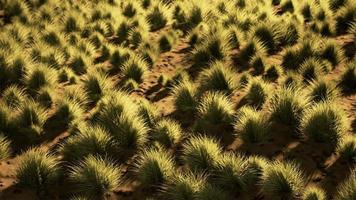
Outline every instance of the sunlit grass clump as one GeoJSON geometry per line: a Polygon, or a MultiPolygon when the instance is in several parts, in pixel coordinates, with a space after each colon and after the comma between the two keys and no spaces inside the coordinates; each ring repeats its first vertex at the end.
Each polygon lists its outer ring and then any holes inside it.
{"type": "Polygon", "coordinates": [[[9,140],[3,135],[0,135],[0,161],[1,161],[9,157],[10,157],[11,153],[11,146],[10,146],[11,144],[9,140]]]}
{"type": "Polygon", "coordinates": [[[311,82],[308,89],[311,97],[313,101],[317,102],[324,101],[331,101],[335,100],[339,98],[341,93],[340,92],[336,85],[323,79],[319,79],[321,80],[311,82]]]}
{"type": "Polygon", "coordinates": [[[271,88],[269,84],[260,79],[251,79],[247,85],[248,86],[244,89],[246,90],[246,94],[245,98],[248,104],[258,109],[261,109],[264,103],[268,100],[269,96],[271,93],[271,88]]]}
{"type": "Polygon", "coordinates": [[[213,174],[212,182],[224,190],[230,192],[228,193],[234,194],[244,192],[248,189],[250,180],[253,175],[253,172],[249,165],[247,161],[243,156],[237,155],[230,153],[225,153],[218,158],[215,170],[213,174]]]}
{"type": "Polygon", "coordinates": [[[24,144],[32,144],[38,142],[42,135],[43,135],[43,131],[44,125],[48,119],[48,114],[44,108],[37,103],[33,101],[28,101],[20,107],[18,112],[16,116],[12,122],[12,126],[14,129],[14,134],[10,137],[14,136],[15,142],[24,142],[24,144]]]}
{"type": "Polygon", "coordinates": [[[343,137],[338,145],[337,151],[342,159],[350,163],[356,163],[356,137],[353,135],[347,135],[343,137]]]}
{"type": "Polygon", "coordinates": [[[356,196],[356,169],[352,169],[351,173],[348,178],[341,183],[338,187],[337,193],[336,195],[336,199],[343,200],[347,200],[354,199],[356,196]]]}
{"type": "Polygon", "coordinates": [[[253,108],[247,107],[242,107],[238,112],[237,117],[237,121],[235,125],[235,128],[237,137],[241,138],[244,142],[250,143],[254,143],[265,142],[268,138],[269,140],[270,130],[270,125],[267,117],[262,113],[258,111],[253,108]]]}
{"type": "Polygon", "coordinates": [[[174,99],[174,105],[177,110],[184,112],[195,112],[196,109],[198,104],[197,99],[197,88],[195,84],[187,80],[188,81],[183,81],[179,83],[173,87],[172,92],[174,99]]]}
{"type": "Polygon", "coordinates": [[[138,83],[142,83],[144,78],[147,74],[148,70],[148,65],[145,60],[137,56],[134,56],[129,59],[123,64],[121,73],[122,73],[124,81],[125,80],[127,80],[132,79],[138,83]]]}
{"type": "Polygon", "coordinates": [[[216,92],[211,92],[213,93],[208,93],[201,98],[202,99],[198,108],[198,115],[199,119],[196,121],[195,130],[202,133],[214,133],[214,130],[223,127],[230,126],[233,121],[234,115],[235,114],[234,107],[231,101],[224,94],[216,92]]]}
{"type": "Polygon", "coordinates": [[[305,109],[309,106],[310,102],[309,97],[305,95],[304,91],[299,88],[295,87],[284,87],[277,91],[272,97],[270,102],[270,106],[271,120],[274,122],[286,125],[291,127],[294,131],[298,128],[303,113],[305,109]]]}
{"type": "Polygon", "coordinates": [[[227,95],[231,94],[236,87],[236,83],[235,74],[232,70],[228,65],[228,64],[221,62],[217,62],[213,64],[208,68],[203,70],[200,74],[199,81],[200,85],[198,89],[200,91],[198,92],[214,91],[218,91],[226,93],[227,95]]]}
{"type": "Polygon", "coordinates": [[[304,80],[304,82],[310,82],[314,80],[318,80],[320,77],[324,75],[324,73],[322,65],[320,61],[316,59],[312,58],[305,60],[301,65],[299,71],[299,72],[302,76],[304,80]]]}
{"type": "Polygon", "coordinates": [[[308,136],[310,140],[317,142],[323,142],[331,144],[335,146],[342,137],[344,135],[345,135],[348,129],[348,119],[342,108],[332,103],[324,102],[317,104],[306,110],[302,118],[301,127],[302,132],[307,136],[308,136]]]}
{"type": "Polygon", "coordinates": [[[343,72],[340,78],[340,84],[344,91],[349,92],[354,92],[355,90],[354,84],[355,86],[356,84],[356,61],[352,61],[352,62],[347,63],[343,72]]]}
{"type": "Polygon", "coordinates": [[[217,163],[219,157],[222,151],[222,150],[219,144],[216,140],[207,137],[197,136],[199,137],[194,137],[189,139],[183,146],[183,158],[184,162],[188,165],[191,170],[196,171],[204,172],[205,171],[210,171],[214,169],[217,163]]]}
{"type": "Polygon", "coordinates": [[[299,168],[296,164],[288,163],[283,163],[278,162],[274,163],[264,171],[262,178],[262,192],[267,196],[273,199],[293,199],[297,198],[302,195],[304,188],[305,182],[304,184],[304,179],[303,174],[299,168]]]}
{"type": "Polygon", "coordinates": [[[170,180],[168,182],[163,188],[163,196],[168,199],[171,200],[176,200],[181,199],[192,200],[196,199],[197,194],[201,191],[206,184],[207,181],[205,176],[201,174],[197,174],[192,172],[188,172],[186,173],[179,173],[176,175],[170,180]]]}
{"type": "Polygon", "coordinates": [[[70,162],[76,162],[90,155],[100,156],[105,157],[115,157],[115,142],[113,139],[106,131],[99,127],[95,127],[87,126],[76,135],[71,136],[61,145],[60,152],[63,156],[63,160],[70,162]]]}
{"type": "Polygon", "coordinates": [[[135,172],[136,172],[137,179],[143,187],[148,188],[159,188],[165,183],[173,178],[175,171],[175,164],[172,157],[168,153],[155,150],[145,150],[140,156],[137,161],[136,166],[135,172]]]}
{"type": "Polygon", "coordinates": [[[2,101],[10,108],[16,109],[17,108],[23,104],[28,98],[28,97],[24,89],[18,86],[14,85],[8,87],[3,91],[2,96],[2,101]]]}
{"type": "Polygon", "coordinates": [[[112,93],[103,98],[98,104],[97,109],[93,115],[93,122],[101,126],[106,129],[111,136],[117,141],[118,153],[121,156],[125,157],[130,155],[138,150],[144,145],[147,140],[148,134],[147,136],[148,128],[143,118],[139,116],[137,103],[136,105],[127,94],[123,92],[112,92],[112,93]]]}
{"type": "Polygon", "coordinates": [[[167,148],[170,148],[174,146],[183,139],[183,132],[181,127],[179,123],[173,120],[167,119],[163,119],[159,121],[158,121],[154,128],[152,137],[154,141],[156,141],[160,144],[167,148]]]}
{"type": "Polygon", "coordinates": [[[204,42],[201,41],[196,44],[192,52],[192,56],[193,66],[200,67],[204,67],[209,64],[209,62],[219,61],[226,60],[228,55],[228,52],[231,48],[229,42],[227,33],[219,29],[215,31],[208,31],[204,34],[202,39],[204,42]]]}
{"type": "Polygon", "coordinates": [[[305,200],[326,200],[327,198],[326,192],[322,189],[314,186],[315,187],[307,187],[305,191],[303,193],[302,199],[305,200]]]}
{"type": "Polygon", "coordinates": [[[104,198],[106,194],[112,191],[118,187],[121,183],[122,179],[122,171],[120,167],[115,165],[111,161],[103,159],[99,157],[89,156],[79,163],[79,164],[72,167],[69,174],[69,179],[73,186],[77,194],[81,194],[87,197],[95,199],[100,199],[104,198]]]}
{"type": "Polygon", "coordinates": [[[49,187],[55,185],[60,179],[61,171],[58,159],[52,155],[49,154],[41,150],[37,149],[30,149],[23,154],[20,158],[20,162],[16,171],[16,177],[20,185],[27,188],[35,190],[39,196],[43,192],[48,192],[49,187]]]}

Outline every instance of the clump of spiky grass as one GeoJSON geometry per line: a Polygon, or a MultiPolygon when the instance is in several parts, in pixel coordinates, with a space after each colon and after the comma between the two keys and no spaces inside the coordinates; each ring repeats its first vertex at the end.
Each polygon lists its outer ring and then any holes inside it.
{"type": "Polygon", "coordinates": [[[228,35],[229,41],[231,45],[232,49],[233,48],[239,49],[240,48],[243,37],[241,32],[237,27],[231,26],[230,26],[227,33],[228,35]]]}
{"type": "Polygon", "coordinates": [[[285,12],[289,12],[293,13],[295,8],[294,9],[294,4],[292,0],[282,0],[280,4],[282,12],[285,13],[285,12]]]}
{"type": "Polygon", "coordinates": [[[336,105],[332,103],[326,102],[322,102],[317,104],[306,110],[302,118],[301,125],[301,129],[304,134],[311,140],[315,142],[319,142],[328,143],[335,147],[340,139],[345,135],[348,129],[348,120],[346,115],[342,109],[336,105]]]}
{"type": "Polygon", "coordinates": [[[339,81],[341,86],[342,86],[344,91],[346,92],[351,91],[351,92],[356,91],[355,87],[354,87],[356,84],[356,61],[353,61],[346,64],[345,69],[342,74],[339,81]]]}
{"type": "Polygon", "coordinates": [[[325,191],[320,188],[313,186],[309,187],[307,187],[302,196],[302,199],[305,200],[325,200],[327,199],[327,195],[326,195],[325,191]]]}
{"type": "Polygon", "coordinates": [[[201,191],[199,191],[197,195],[197,199],[212,200],[224,200],[229,199],[229,195],[224,191],[217,187],[211,184],[206,184],[205,187],[203,187],[201,191]]]}
{"type": "Polygon", "coordinates": [[[268,52],[271,53],[277,49],[279,45],[278,43],[279,37],[279,35],[277,27],[275,24],[270,24],[272,23],[266,24],[265,23],[256,26],[254,31],[253,32],[254,37],[255,37],[264,44],[268,52]]]}
{"type": "Polygon", "coordinates": [[[192,112],[194,113],[198,104],[196,96],[197,94],[197,88],[194,83],[191,82],[187,80],[181,82],[174,86],[172,90],[172,94],[174,98],[174,105],[177,110],[184,112],[192,112]]]}
{"type": "Polygon", "coordinates": [[[328,1],[329,7],[330,9],[334,11],[338,10],[340,8],[345,5],[348,1],[349,0],[330,0],[328,1]]]}
{"type": "Polygon", "coordinates": [[[231,48],[231,47],[228,41],[229,41],[228,35],[223,31],[219,29],[218,30],[209,32],[204,35],[202,40],[205,42],[199,42],[199,43],[195,45],[195,47],[192,52],[192,59],[195,67],[202,67],[206,65],[210,62],[225,60],[227,59],[228,53],[231,48]]]}
{"type": "Polygon", "coordinates": [[[304,2],[300,7],[300,13],[301,13],[303,17],[305,22],[308,22],[313,20],[314,16],[315,7],[314,3],[304,2]]]}
{"type": "Polygon", "coordinates": [[[77,53],[76,55],[72,56],[72,58],[70,60],[70,65],[69,65],[74,72],[78,75],[81,75],[86,73],[88,69],[92,64],[91,58],[88,56],[82,53],[77,53]]]}
{"type": "Polygon", "coordinates": [[[94,74],[90,74],[86,75],[83,81],[83,87],[86,92],[88,96],[88,98],[91,103],[95,103],[101,99],[109,90],[113,88],[113,84],[109,78],[105,75],[100,73],[92,73],[94,74]]]}
{"type": "Polygon", "coordinates": [[[303,175],[301,171],[297,165],[293,163],[287,163],[275,162],[265,169],[262,178],[262,192],[267,196],[273,199],[293,199],[297,198],[301,196],[305,185],[303,175]]]}
{"type": "Polygon", "coordinates": [[[228,95],[229,95],[233,92],[236,87],[235,73],[234,72],[226,63],[220,62],[215,62],[215,63],[211,65],[208,69],[204,69],[200,74],[199,77],[199,81],[200,85],[198,89],[200,93],[203,93],[209,91],[213,92],[214,91],[226,93],[228,95]]]}
{"type": "Polygon", "coordinates": [[[294,130],[296,130],[300,123],[301,118],[304,110],[309,106],[310,102],[309,98],[300,88],[294,87],[283,87],[271,98],[270,105],[271,120],[274,122],[283,124],[289,126],[294,130]]]}
{"type": "Polygon", "coordinates": [[[110,57],[109,61],[111,65],[110,73],[116,73],[120,71],[121,71],[122,65],[130,58],[130,54],[127,52],[125,48],[118,48],[113,51],[110,57]]]}
{"type": "Polygon", "coordinates": [[[150,31],[153,32],[163,28],[167,25],[169,18],[168,20],[168,15],[167,11],[170,9],[166,7],[166,6],[162,4],[158,4],[151,7],[149,11],[146,13],[148,13],[146,17],[147,20],[150,26],[150,31]]]}
{"type": "Polygon", "coordinates": [[[270,163],[271,162],[264,157],[260,156],[251,156],[247,158],[248,167],[251,173],[252,173],[249,182],[248,182],[250,187],[252,186],[256,186],[261,182],[264,171],[269,167],[270,163]]]}
{"type": "Polygon", "coordinates": [[[350,2],[348,5],[341,8],[340,9],[337,13],[335,18],[336,22],[336,30],[337,34],[343,34],[347,32],[347,30],[349,30],[351,26],[351,24],[356,18],[356,6],[350,2]]]}
{"type": "Polygon", "coordinates": [[[356,195],[356,168],[352,169],[351,173],[347,179],[341,183],[338,187],[337,194],[335,195],[335,199],[342,200],[346,200],[355,199],[356,195]]]}
{"type": "Polygon", "coordinates": [[[136,168],[135,173],[136,171],[137,178],[143,187],[148,188],[156,188],[161,186],[165,183],[172,178],[175,173],[175,168],[173,158],[167,152],[163,152],[156,150],[147,150],[142,153],[138,159],[136,164],[136,168]]]}
{"type": "Polygon", "coordinates": [[[0,102],[0,132],[7,133],[8,133],[10,126],[11,122],[12,112],[10,108],[5,104],[2,102],[0,102]]]}
{"type": "Polygon", "coordinates": [[[113,92],[113,93],[103,98],[99,103],[97,107],[97,111],[98,112],[94,113],[93,120],[100,125],[107,129],[108,131],[113,137],[117,142],[118,152],[119,156],[125,157],[130,155],[138,150],[144,145],[147,140],[147,135],[148,129],[143,118],[139,115],[138,111],[138,107],[126,93],[120,92],[113,92]]]}
{"type": "Polygon", "coordinates": [[[146,33],[145,35],[144,32],[145,30],[142,28],[134,28],[136,29],[132,29],[129,33],[128,39],[132,49],[136,49],[144,42],[148,40],[146,33]]]}
{"type": "Polygon", "coordinates": [[[51,119],[50,121],[51,126],[58,128],[68,128],[73,124],[82,119],[84,115],[84,111],[80,104],[73,100],[67,99],[61,99],[56,101],[56,108],[54,114],[51,119]]]}
{"type": "Polygon", "coordinates": [[[34,64],[27,58],[29,57],[24,56],[19,53],[19,55],[12,55],[10,61],[8,61],[7,73],[6,73],[11,83],[22,84],[25,76],[28,71],[29,66],[31,66],[34,64]]]}
{"type": "Polygon", "coordinates": [[[152,138],[155,141],[167,148],[170,148],[174,146],[183,139],[183,132],[179,123],[173,120],[169,119],[163,119],[159,121],[158,121],[155,126],[153,131],[152,138]]]}
{"type": "Polygon", "coordinates": [[[11,153],[11,146],[10,148],[11,143],[5,136],[1,134],[0,137],[0,161],[1,161],[9,157],[10,157],[11,153]]]}
{"type": "Polygon", "coordinates": [[[239,88],[246,88],[246,87],[251,79],[252,79],[252,77],[249,73],[245,72],[244,74],[243,72],[238,82],[239,84],[239,88]]]}
{"type": "Polygon", "coordinates": [[[45,88],[41,88],[41,89],[38,93],[36,97],[36,99],[39,103],[39,104],[45,108],[50,108],[52,105],[53,104],[55,95],[53,91],[55,89],[48,87],[43,87],[45,88]]]}
{"type": "Polygon", "coordinates": [[[320,52],[320,57],[329,61],[332,65],[333,69],[339,64],[345,60],[344,52],[343,51],[338,44],[329,40],[324,44],[323,44],[322,48],[320,52]]]}
{"type": "Polygon", "coordinates": [[[43,65],[38,65],[40,66],[33,67],[30,69],[28,74],[26,74],[24,82],[27,88],[31,94],[34,94],[39,91],[42,87],[47,86],[54,86],[57,82],[57,77],[56,72],[55,70],[43,65]]]}
{"type": "Polygon", "coordinates": [[[347,135],[342,138],[340,143],[338,145],[337,151],[339,154],[341,158],[350,163],[356,163],[356,137],[353,135],[347,135]]]}
{"type": "Polygon", "coordinates": [[[299,71],[299,72],[302,76],[305,82],[310,82],[314,80],[318,80],[324,73],[322,65],[320,61],[321,60],[313,59],[315,58],[311,58],[306,60],[301,64],[299,71]]]}
{"type": "Polygon", "coordinates": [[[355,39],[356,37],[356,21],[355,21],[351,23],[348,33],[352,34],[355,39]]]}
{"type": "Polygon", "coordinates": [[[308,88],[309,92],[310,97],[311,95],[312,100],[316,102],[325,101],[332,101],[340,97],[340,92],[336,85],[327,81],[323,79],[319,79],[321,80],[311,82],[308,88]]]}
{"type": "Polygon", "coordinates": [[[284,23],[280,24],[278,28],[279,32],[279,36],[278,38],[281,45],[284,45],[289,46],[295,44],[298,40],[300,36],[300,32],[296,23],[290,22],[286,22],[288,23],[284,23]]]}
{"type": "Polygon", "coordinates": [[[184,199],[188,200],[192,200],[196,199],[196,194],[200,192],[205,185],[207,181],[205,176],[201,174],[196,174],[190,171],[186,173],[180,173],[176,175],[170,180],[168,182],[163,188],[163,195],[166,199],[173,200],[184,199]]]}
{"type": "Polygon", "coordinates": [[[271,93],[270,86],[265,82],[261,79],[259,79],[255,78],[250,80],[245,89],[246,90],[246,94],[245,98],[248,104],[258,109],[261,109],[263,105],[268,99],[269,94],[271,93]]]}
{"type": "Polygon", "coordinates": [[[277,80],[283,73],[283,71],[280,66],[272,65],[268,67],[264,76],[264,80],[265,79],[269,81],[277,81],[277,80]]]}
{"type": "Polygon", "coordinates": [[[300,75],[294,72],[287,72],[282,83],[283,86],[286,87],[297,87],[301,85],[302,83],[302,79],[300,75]]]}
{"type": "Polygon", "coordinates": [[[250,64],[250,65],[254,71],[252,72],[256,75],[259,75],[264,73],[265,71],[266,66],[267,68],[266,58],[262,53],[262,55],[258,53],[252,57],[249,64],[250,64]]]}
{"type": "Polygon", "coordinates": [[[148,127],[153,128],[154,125],[159,118],[160,117],[160,113],[156,106],[154,104],[147,100],[142,98],[139,102],[138,114],[143,118],[145,122],[148,127]]]}
{"type": "Polygon", "coordinates": [[[317,49],[318,45],[315,40],[311,39],[305,39],[300,43],[298,44],[297,48],[288,48],[283,56],[282,61],[282,65],[285,69],[292,70],[298,70],[303,63],[307,60],[309,59],[313,59],[314,56],[317,56],[317,49]]]}
{"type": "Polygon", "coordinates": [[[73,85],[71,86],[67,86],[64,91],[63,96],[63,98],[67,99],[70,101],[72,101],[77,103],[85,109],[89,101],[89,98],[87,93],[84,88],[80,87],[76,86],[78,85],[73,85]]]}
{"type": "Polygon", "coordinates": [[[72,69],[65,67],[64,67],[58,71],[58,82],[60,83],[69,82],[69,84],[73,84],[76,83],[76,78],[77,78],[75,74],[72,69]]]}
{"type": "Polygon", "coordinates": [[[249,181],[251,179],[252,171],[247,161],[243,156],[237,155],[230,153],[226,153],[218,158],[217,163],[215,169],[213,173],[213,182],[218,186],[224,190],[232,194],[236,193],[240,193],[246,191],[248,187],[249,181]]]}
{"type": "Polygon", "coordinates": [[[143,80],[147,74],[148,70],[148,66],[147,62],[143,59],[137,56],[133,56],[130,58],[123,64],[122,68],[122,72],[123,80],[133,79],[134,80],[138,83],[142,83],[144,81],[143,80]]]}
{"type": "Polygon", "coordinates": [[[237,56],[237,61],[243,63],[250,63],[250,62],[254,56],[258,53],[260,55],[265,55],[267,51],[265,45],[261,42],[258,40],[254,39],[249,42],[244,46],[241,49],[241,50],[237,56]]]}
{"type": "Polygon", "coordinates": [[[78,135],[71,136],[61,147],[60,151],[63,156],[63,160],[71,162],[75,162],[89,155],[100,156],[104,157],[107,156],[114,157],[115,153],[115,142],[111,136],[102,128],[97,126],[91,127],[92,126],[87,126],[82,129],[78,135]]]}
{"type": "Polygon", "coordinates": [[[167,52],[171,50],[176,41],[177,37],[177,33],[173,31],[169,31],[168,33],[162,34],[158,41],[161,54],[162,53],[167,52]]]}
{"type": "Polygon", "coordinates": [[[234,107],[232,103],[224,94],[216,92],[211,92],[213,93],[208,93],[203,96],[199,106],[198,107],[198,114],[199,118],[196,122],[195,127],[195,131],[203,133],[212,133],[216,129],[223,127],[230,126],[233,121],[233,117],[235,113],[234,111],[234,107]]]}
{"type": "Polygon", "coordinates": [[[56,184],[60,180],[60,176],[61,172],[58,159],[52,155],[49,154],[39,149],[30,149],[23,154],[20,158],[20,162],[16,171],[16,176],[19,184],[24,187],[35,190],[39,196],[44,192],[48,192],[49,186],[56,184]]]}
{"type": "Polygon", "coordinates": [[[2,101],[10,108],[17,108],[25,102],[28,98],[26,93],[24,89],[19,87],[20,86],[13,85],[8,87],[3,91],[2,96],[2,101]]]}
{"type": "Polygon", "coordinates": [[[96,199],[104,199],[106,194],[112,191],[120,185],[122,180],[122,172],[121,168],[112,163],[111,161],[103,159],[99,157],[89,156],[82,161],[78,165],[71,167],[69,175],[69,180],[74,184],[73,186],[77,193],[82,194],[88,197],[96,199]]]}
{"type": "Polygon", "coordinates": [[[140,7],[139,3],[135,1],[126,1],[128,2],[124,2],[124,4],[122,6],[122,14],[128,18],[132,18],[137,14],[138,14],[140,7]]]}
{"type": "Polygon", "coordinates": [[[235,125],[236,135],[240,138],[245,142],[250,143],[258,143],[267,141],[269,139],[270,131],[270,125],[267,117],[262,113],[250,107],[244,107],[239,110],[239,111],[237,115],[237,121],[235,125]]]}
{"type": "Polygon", "coordinates": [[[218,142],[214,139],[202,136],[197,136],[199,137],[193,137],[188,140],[184,145],[183,143],[183,159],[184,161],[192,171],[201,171],[199,172],[209,171],[213,170],[216,165],[216,163],[222,151],[222,150],[218,142]]]}
{"type": "Polygon", "coordinates": [[[14,137],[15,142],[25,142],[25,144],[32,144],[38,141],[43,133],[43,127],[46,122],[48,118],[48,115],[45,109],[37,103],[33,101],[27,101],[20,106],[18,112],[16,116],[12,122],[12,125],[15,129],[16,127],[14,137]]]}
{"type": "Polygon", "coordinates": [[[193,2],[185,2],[180,4],[176,4],[173,10],[173,21],[174,19],[173,27],[177,29],[179,29],[185,32],[188,32],[193,29],[200,24],[203,20],[203,12],[201,7],[195,3],[193,2]]]}

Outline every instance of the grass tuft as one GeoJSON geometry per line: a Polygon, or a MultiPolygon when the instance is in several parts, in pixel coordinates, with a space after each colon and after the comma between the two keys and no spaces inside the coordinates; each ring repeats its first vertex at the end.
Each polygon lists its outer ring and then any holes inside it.
{"type": "Polygon", "coordinates": [[[302,195],[303,190],[305,184],[303,175],[298,166],[292,163],[285,163],[278,162],[274,163],[264,171],[262,178],[262,192],[267,196],[273,199],[295,199],[302,195]]]}
{"type": "Polygon", "coordinates": [[[301,127],[302,132],[311,140],[315,142],[329,143],[335,148],[341,138],[345,135],[348,129],[348,120],[346,115],[342,109],[335,104],[326,102],[322,102],[317,104],[306,110],[302,118],[301,127]]]}
{"type": "Polygon", "coordinates": [[[197,136],[199,137],[194,137],[189,139],[184,145],[183,143],[183,160],[192,171],[197,171],[201,172],[208,171],[212,171],[215,167],[222,150],[217,141],[213,139],[207,137],[197,136]]]}
{"type": "Polygon", "coordinates": [[[20,158],[20,162],[16,171],[16,176],[19,184],[24,187],[35,190],[39,197],[43,192],[48,192],[49,187],[56,184],[59,180],[61,173],[61,171],[58,160],[54,156],[42,151],[38,149],[30,149],[23,154],[20,158]]]}
{"type": "Polygon", "coordinates": [[[356,196],[356,169],[352,169],[351,173],[347,179],[342,183],[338,186],[337,194],[334,196],[336,196],[335,198],[339,200],[347,200],[354,199],[356,196]]]}
{"type": "Polygon", "coordinates": [[[305,200],[326,200],[327,198],[326,192],[320,188],[313,186],[309,186],[311,187],[307,187],[303,194],[302,199],[305,200]]]}
{"type": "Polygon", "coordinates": [[[77,165],[72,167],[69,174],[69,179],[73,184],[73,186],[77,194],[81,194],[90,198],[97,199],[103,199],[107,193],[112,191],[118,187],[121,183],[122,176],[122,172],[121,168],[115,165],[111,161],[96,157],[92,156],[88,156],[82,161],[77,165]]]}
{"type": "Polygon", "coordinates": [[[294,87],[285,87],[277,91],[275,95],[271,98],[270,105],[271,120],[274,122],[283,124],[291,127],[293,131],[297,130],[298,125],[299,126],[303,112],[309,106],[310,102],[309,98],[300,88],[294,87]]]}
{"type": "Polygon", "coordinates": [[[242,107],[238,112],[237,117],[237,121],[235,125],[236,135],[240,138],[245,142],[250,143],[257,143],[264,142],[268,140],[270,136],[270,125],[268,119],[264,114],[259,112],[252,108],[248,107],[242,107]]]}
{"type": "Polygon", "coordinates": [[[156,188],[160,187],[172,178],[175,173],[175,168],[173,158],[168,153],[155,150],[145,150],[140,156],[137,161],[136,166],[136,172],[137,178],[143,187],[148,188],[156,188]]]}

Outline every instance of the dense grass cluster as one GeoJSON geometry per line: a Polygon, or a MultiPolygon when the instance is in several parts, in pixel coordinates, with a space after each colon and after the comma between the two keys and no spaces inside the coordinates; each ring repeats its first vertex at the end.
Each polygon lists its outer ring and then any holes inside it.
{"type": "Polygon", "coordinates": [[[355,114],[356,66],[356,4],[355,0],[153,0],[67,0],[2,0],[0,4],[0,169],[0,191],[8,199],[14,199],[18,188],[34,193],[37,199],[87,199],[91,200],[112,199],[223,200],[234,199],[313,200],[352,200],[356,198],[356,174],[353,168],[356,161],[355,114]],[[16,169],[10,175],[6,168],[16,169]],[[3,178],[11,180],[3,182],[3,178]]]}

